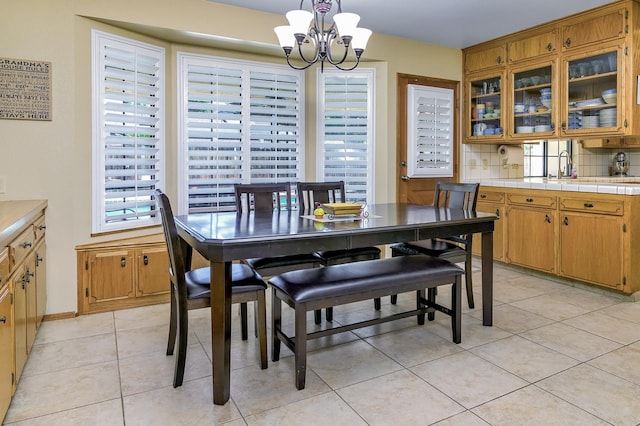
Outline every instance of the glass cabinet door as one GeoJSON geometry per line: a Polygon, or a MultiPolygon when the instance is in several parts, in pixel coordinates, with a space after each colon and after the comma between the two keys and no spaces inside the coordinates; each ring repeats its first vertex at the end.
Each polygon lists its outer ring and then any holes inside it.
{"type": "Polygon", "coordinates": [[[553,91],[553,65],[551,64],[539,68],[514,71],[511,78],[513,92],[511,109],[512,113],[512,118],[510,130],[510,136],[516,138],[540,139],[553,136],[555,132],[555,124],[553,118],[553,100],[555,95],[553,91]]]}
{"type": "Polygon", "coordinates": [[[470,95],[470,101],[467,112],[469,116],[466,132],[469,141],[479,142],[483,142],[491,140],[503,140],[503,132],[501,108],[502,106],[502,86],[503,80],[502,75],[495,76],[481,77],[474,79],[470,79],[467,91],[470,95]]]}
{"type": "Polygon", "coordinates": [[[566,108],[563,117],[563,133],[567,135],[587,135],[601,133],[619,133],[623,132],[620,118],[622,114],[618,105],[617,89],[620,81],[618,72],[620,56],[620,52],[617,49],[586,57],[568,58],[565,63],[566,81],[566,108]]]}

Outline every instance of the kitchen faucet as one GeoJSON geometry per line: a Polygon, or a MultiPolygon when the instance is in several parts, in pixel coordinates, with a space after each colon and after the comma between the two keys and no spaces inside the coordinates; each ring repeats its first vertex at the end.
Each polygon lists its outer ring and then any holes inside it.
{"type": "Polygon", "coordinates": [[[572,168],[572,163],[571,158],[567,150],[564,150],[559,153],[558,158],[558,172],[557,176],[558,178],[565,177],[569,177],[571,176],[572,168]],[[561,160],[563,155],[567,156],[566,157],[565,166],[564,164],[564,169],[562,169],[561,164],[561,160]]]}

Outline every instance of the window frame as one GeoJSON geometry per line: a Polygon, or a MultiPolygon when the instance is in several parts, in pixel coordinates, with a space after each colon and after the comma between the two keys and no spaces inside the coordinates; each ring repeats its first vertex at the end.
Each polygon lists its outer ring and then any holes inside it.
{"type": "Polygon", "coordinates": [[[367,78],[367,131],[366,144],[367,148],[366,157],[367,170],[366,185],[366,204],[373,204],[375,200],[375,124],[376,68],[359,67],[356,71],[343,71],[336,69],[317,70],[317,88],[316,95],[318,102],[316,121],[316,180],[321,181],[328,181],[345,180],[345,202],[352,202],[362,201],[360,197],[355,198],[349,187],[351,186],[348,178],[338,178],[327,175],[325,168],[326,159],[325,130],[325,117],[326,107],[325,86],[327,77],[344,76],[348,78],[367,78]]]}
{"type": "MultiPolygon", "coordinates": [[[[128,230],[157,225],[161,222],[159,215],[154,212],[153,194],[156,188],[162,188],[165,184],[165,131],[166,127],[165,76],[165,51],[163,47],[93,29],[91,33],[92,121],[92,234],[98,234],[128,230]],[[138,190],[137,185],[132,199],[142,195],[150,209],[148,215],[138,215],[129,219],[124,218],[116,222],[107,220],[107,156],[107,135],[104,130],[108,122],[105,104],[107,98],[106,93],[105,76],[106,61],[103,51],[107,46],[132,49],[128,52],[141,55],[143,52],[157,60],[157,82],[155,82],[157,102],[144,107],[157,108],[157,112],[151,115],[158,118],[155,125],[145,124],[143,119],[136,122],[147,126],[146,129],[157,127],[155,148],[156,152],[152,157],[146,157],[147,163],[149,158],[154,159],[155,167],[152,171],[153,182],[148,186],[152,189],[138,190]]],[[[135,143],[135,149],[149,150],[149,145],[142,138],[139,143],[135,143]]],[[[136,92],[136,100],[130,103],[136,105],[142,103],[143,95],[136,92]]],[[[123,194],[126,199],[126,191],[122,190],[123,194]]],[[[133,162],[141,158],[136,157],[133,162]]]]}

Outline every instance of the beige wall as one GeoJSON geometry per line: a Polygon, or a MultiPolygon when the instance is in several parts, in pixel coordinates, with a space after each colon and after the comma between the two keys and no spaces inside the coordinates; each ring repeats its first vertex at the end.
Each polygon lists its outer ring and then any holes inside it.
{"type": "MultiPolygon", "coordinates": [[[[52,83],[53,120],[47,122],[0,120],[0,176],[6,176],[7,192],[0,195],[0,200],[23,199],[47,199],[48,291],[47,314],[76,311],[76,245],[103,240],[107,237],[91,238],[91,124],[90,29],[96,28],[129,35],[134,34],[95,20],[125,22],[127,28],[154,34],[154,37],[135,35],[139,39],[162,45],[167,49],[167,94],[170,100],[167,115],[167,192],[175,196],[175,98],[175,52],[181,49],[218,55],[257,59],[259,55],[224,51],[218,48],[189,45],[177,38],[185,31],[271,44],[277,43],[272,27],[283,23],[285,17],[197,0],[21,0],[4,2],[2,10],[3,23],[0,27],[0,56],[52,62],[52,83]],[[161,42],[155,39],[156,31],[174,42],[161,42]]],[[[455,80],[461,80],[461,51],[382,35],[374,33],[364,56],[376,66],[377,84],[375,151],[376,200],[382,202],[395,199],[396,73],[408,73],[455,80]]],[[[308,84],[306,134],[310,144],[315,140],[315,103],[312,95],[315,84],[315,67],[306,76],[308,84]]],[[[315,146],[307,146],[307,160],[314,161],[315,146]]],[[[110,238],[124,238],[136,234],[123,232],[110,238]]],[[[266,60],[282,62],[282,57],[271,57],[266,60]]],[[[266,52],[278,51],[269,47],[266,52]]],[[[316,169],[309,165],[308,172],[316,169]]]]}

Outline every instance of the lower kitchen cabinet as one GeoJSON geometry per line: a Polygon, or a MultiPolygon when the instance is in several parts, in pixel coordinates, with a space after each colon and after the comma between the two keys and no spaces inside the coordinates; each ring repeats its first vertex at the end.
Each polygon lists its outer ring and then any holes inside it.
{"type": "Polygon", "coordinates": [[[76,247],[78,262],[78,310],[80,314],[107,311],[165,302],[169,300],[169,263],[168,254],[162,234],[84,245],[76,247]]]}
{"type": "MultiPolygon", "coordinates": [[[[505,210],[504,206],[505,198],[505,193],[498,191],[491,191],[481,188],[479,192],[479,198],[477,202],[476,211],[486,213],[494,214],[499,218],[494,222],[493,243],[493,257],[495,260],[504,261],[504,238],[505,232],[504,227],[505,223],[504,216],[505,210]]],[[[474,234],[472,245],[472,250],[473,254],[480,256],[482,251],[481,238],[481,234],[474,234]]]]}
{"type": "Polygon", "coordinates": [[[12,306],[9,286],[5,285],[4,287],[0,287],[0,423],[9,406],[12,397],[14,377],[13,375],[12,354],[12,319],[11,310],[12,306]]]}
{"type": "Polygon", "coordinates": [[[555,196],[528,192],[507,194],[507,236],[506,261],[510,263],[550,273],[556,273],[556,268],[557,202],[555,196]]]}

